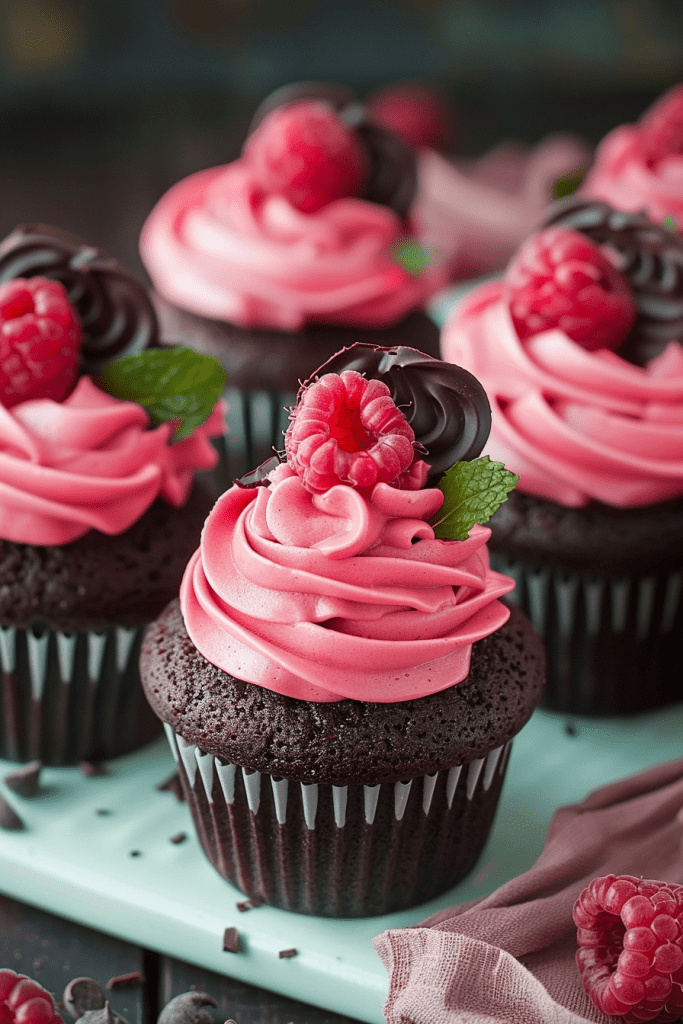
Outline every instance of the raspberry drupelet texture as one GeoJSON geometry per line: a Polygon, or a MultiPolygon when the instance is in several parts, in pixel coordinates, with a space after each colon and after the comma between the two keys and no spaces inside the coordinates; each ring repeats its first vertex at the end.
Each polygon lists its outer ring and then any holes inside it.
{"type": "Polygon", "coordinates": [[[379,380],[366,378],[350,369],[339,374],[328,373],[301,390],[296,407],[290,413],[291,422],[284,439],[289,464],[301,478],[305,488],[314,493],[321,493],[340,483],[367,489],[380,482],[393,483],[404,489],[418,489],[424,485],[429,467],[417,457],[414,433],[402,411],[395,405],[388,387],[379,380]]]}
{"type": "Polygon", "coordinates": [[[607,875],[590,883],[575,903],[573,913],[579,947],[576,958],[586,992],[599,1010],[608,1015],[622,1017],[627,1024],[649,1021],[674,1022],[683,1014],[683,886],[629,876],[607,875]]]}
{"type": "Polygon", "coordinates": [[[247,139],[243,153],[245,159],[251,164],[260,183],[267,193],[283,195],[291,204],[304,213],[314,213],[335,199],[360,194],[368,170],[365,153],[353,130],[347,126],[331,105],[320,100],[301,100],[273,110],[247,139]]]}
{"type": "Polygon", "coordinates": [[[58,282],[39,277],[13,279],[0,286],[0,401],[6,408],[30,399],[49,398],[60,401],[67,397],[76,381],[80,355],[81,326],[68,300],[64,287],[58,282]]]}
{"type": "Polygon", "coordinates": [[[61,1016],[57,1013],[52,995],[35,981],[8,969],[0,969],[0,1024],[63,1024],[61,1016]]]}
{"type": "Polygon", "coordinates": [[[641,122],[642,139],[645,150],[645,158],[650,165],[656,164],[665,157],[683,153],[683,83],[666,92],[643,116],[641,122]]]}
{"type": "Polygon", "coordinates": [[[637,315],[636,306],[627,282],[602,251],[582,234],[564,227],[550,227],[533,236],[520,248],[508,267],[505,280],[511,315],[520,340],[524,340],[539,332],[559,328],[586,350],[615,349],[624,341],[637,315]]]}

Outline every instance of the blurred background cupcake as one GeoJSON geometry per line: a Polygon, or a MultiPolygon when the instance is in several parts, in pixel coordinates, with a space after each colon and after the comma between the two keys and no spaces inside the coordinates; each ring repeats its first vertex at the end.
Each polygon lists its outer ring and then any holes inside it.
{"type": "Polygon", "coordinates": [[[194,353],[158,348],[157,320],[145,288],[122,266],[92,246],[60,230],[37,225],[17,228],[0,246],[0,656],[0,757],[12,760],[38,759],[48,764],[72,764],[82,759],[112,757],[142,745],[158,731],[141,694],[137,664],[142,628],[174,596],[212,500],[210,489],[194,481],[195,473],[213,467],[218,457],[210,441],[223,430],[222,368],[194,353]]]}
{"type": "Polygon", "coordinates": [[[442,337],[443,356],[469,368],[485,385],[494,411],[489,451],[520,475],[519,487],[493,518],[491,545],[497,560],[517,581],[516,598],[530,615],[548,644],[548,707],[585,714],[623,714],[681,700],[678,646],[683,617],[683,248],[678,237],[639,215],[628,215],[597,202],[573,197],[551,211],[547,228],[529,239],[511,261],[504,280],[474,290],[446,323],[442,337]]]}
{"type": "Polygon", "coordinates": [[[544,660],[541,642],[520,610],[500,603],[514,582],[489,568],[486,527],[474,524],[497,506],[517,478],[478,455],[488,433],[490,412],[483,390],[470,374],[408,348],[384,349],[360,344],[340,353],[301,389],[285,441],[288,461],[275,459],[225,493],[213,508],[185,576],[179,602],[173,602],[147,631],[141,658],[142,681],[152,708],[163,719],[202,848],[215,869],[250,896],[296,912],[338,917],[371,916],[414,905],[441,893],[466,875],[482,852],[494,815],[512,740],[529,718],[542,693],[544,660]],[[481,500],[461,521],[460,501],[470,482],[481,500]],[[425,486],[430,467],[443,488],[425,486]]]}

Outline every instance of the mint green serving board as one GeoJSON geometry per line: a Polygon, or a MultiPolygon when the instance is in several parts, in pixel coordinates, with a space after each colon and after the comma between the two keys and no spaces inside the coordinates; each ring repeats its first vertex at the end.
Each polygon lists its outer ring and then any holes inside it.
{"type": "MultiPolygon", "coordinates": [[[[412,910],[365,920],[331,920],[310,918],[263,906],[241,914],[235,906],[243,895],[219,877],[205,859],[196,840],[187,807],[155,787],[176,769],[164,740],[133,755],[111,762],[109,776],[85,778],[78,769],[44,769],[42,794],[30,800],[2,791],[27,825],[25,832],[0,832],[0,890],[13,897],[143,946],[373,1024],[381,1024],[388,982],[385,970],[371,944],[372,937],[387,928],[416,923],[441,907],[486,894],[511,877],[529,868],[541,849],[549,820],[557,806],[581,800],[592,789],[655,763],[683,756],[683,704],[632,719],[572,720],[577,735],[569,735],[564,717],[538,711],[515,740],[496,822],[482,858],[465,882],[436,900],[412,910]],[[239,929],[242,950],[236,955],[222,950],[223,931],[230,925],[239,929]],[[296,947],[298,956],[280,960],[278,950],[296,947]],[[184,830],[189,838],[176,846],[169,838],[184,830]]],[[[0,778],[14,766],[0,760],[0,778]]]]}

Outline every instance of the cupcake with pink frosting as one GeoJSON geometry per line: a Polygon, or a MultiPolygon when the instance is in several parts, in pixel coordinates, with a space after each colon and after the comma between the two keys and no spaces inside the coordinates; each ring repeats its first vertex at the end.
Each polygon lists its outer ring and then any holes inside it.
{"type": "Polygon", "coordinates": [[[300,390],[281,454],[235,484],[215,504],[185,575],[180,595],[146,632],[140,671],[148,700],[166,728],[200,841],[213,867],[250,897],[302,913],[341,917],[377,915],[429,899],[455,884],[476,862],[490,829],[512,740],[540,700],[545,665],[540,641],[523,614],[501,602],[514,583],[489,566],[485,521],[517,479],[500,465],[477,457],[489,431],[490,411],[482,387],[469,373],[408,348],[387,349],[360,343],[330,359],[300,390]]]}
{"type": "MultiPolygon", "coordinates": [[[[217,357],[225,367],[228,386],[237,390],[249,418],[255,391],[269,394],[272,421],[268,442],[276,445],[281,431],[281,406],[291,403],[301,381],[340,348],[361,340],[384,345],[411,345],[437,355],[439,334],[421,307],[445,281],[445,271],[438,261],[427,260],[412,239],[408,215],[417,184],[413,152],[396,136],[372,122],[349,90],[339,87],[304,84],[279,90],[259,108],[239,160],[200,172],[177,183],[157,202],[142,230],[139,249],[156,291],[154,299],[165,336],[217,357]]],[[[245,469],[258,460],[247,436],[245,469]]]]}
{"type": "Polygon", "coordinates": [[[137,664],[142,629],[178,591],[184,567],[197,542],[211,499],[210,490],[194,481],[196,472],[213,468],[218,457],[209,439],[223,433],[222,370],[214,361],[193,352],[159,347],[155,314],[144,287],[113,259],[65,232],[41,225],[18,227],[0,246],[0,661],[0,758],[58,764],[115,756],[143,744],[158,731],[141,693],[137,664]]]}
{"type": "Polygon", "coordinates": [[[517,579],[516,599],[527,610],[549,647],[547,705],[568,712],[618,715],[681,700],[678,642],[683,623],[683,243],[674,235],[640,215],[628,215],[597,202],[576,198],[554,208],[547,228],[529,240],[512,260],[504,280],[475,290],[445,325],[442,338],[443,357],[466,366],[482,380],[492,405],[492,431],[486,451],[520,475],[519,487],[493,518],[491,545],[499,565],[517,579]]]}
{"type": "Polygon", "coordinates": [[[596,151],[595,161],[582,187],[582,194],[600,200],[629,213],[646,212],[651,219],[679,233],[683,233],[683,83],[672,88],[644,113],[637,123],[618,126],[603,139],[596,151]]]}

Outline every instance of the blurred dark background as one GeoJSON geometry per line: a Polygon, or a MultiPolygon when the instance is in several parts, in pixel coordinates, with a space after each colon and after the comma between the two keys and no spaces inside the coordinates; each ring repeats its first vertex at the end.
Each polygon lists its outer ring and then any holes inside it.
{"type": "Polygon", "coordinates": [[[506,137],[531,142],[558,128],[578,132],[593,143],[617,123],[632,120],[665,88],[683,78],[683,3],[679,0],[323,0],[0,0],[0,113],[3,123],[0,157],[0,231],[3,236],[19,221],[44,220],[78,232],[140,270],[136,239],[146,212],[170,183],[195,170],[232,159],[237,154],[253,109],[272,88],[299,79],[337,80],[354,86],[361,95],[401,78],[433,83],[449,93],[459,112],[462,128],[459,153],[474,156],[506,137]]]}

